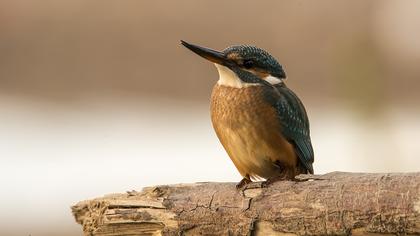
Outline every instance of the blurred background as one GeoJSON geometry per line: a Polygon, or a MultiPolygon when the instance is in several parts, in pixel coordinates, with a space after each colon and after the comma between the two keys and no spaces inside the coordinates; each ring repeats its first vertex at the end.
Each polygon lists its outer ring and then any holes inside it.
{"type": "Polygon", "coordinates": [[[335,171],[372,172],[407,172],[420,170],[420,115],[420,24],[420,1],[206,1],[113,1],[53,0],[47,1],[0,1],[0,180],[1,192],[0,235],[82,235],[81,227],[75,223],[69,207],[81,200],[158,184],[207,181],[239,181],[240,177],[219,143],[212,129],[209,116],[209,96],[218,76],[215,67],[179,45],[179,39],[220,50],[232,44],[253,44],[265,49],[277,58],[284,67],[288,76],[287,84],[301,97],[308,111],[315,154],[315,172],[319,174],[335,171]]]}

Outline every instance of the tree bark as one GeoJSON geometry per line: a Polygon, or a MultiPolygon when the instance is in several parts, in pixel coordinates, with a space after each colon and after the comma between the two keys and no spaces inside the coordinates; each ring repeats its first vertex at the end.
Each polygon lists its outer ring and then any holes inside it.
{"type": "Polygon", "coordinates": [[[77,222],[82,225],[85,235],[111,236],[120,235],[411,235],[420,235],[420,173],[404,173],[378,174],[333,172],[325,175],[299,175],[296,181],[281,181],[265,186],[259,182],[250,184],[243,190],[237,190],[234,183],[204,183],[168,185],[144,188],[141,192],[131,191],[124,194],[114,194],[91,200],[82,201],[71,208],[77,222]]]}

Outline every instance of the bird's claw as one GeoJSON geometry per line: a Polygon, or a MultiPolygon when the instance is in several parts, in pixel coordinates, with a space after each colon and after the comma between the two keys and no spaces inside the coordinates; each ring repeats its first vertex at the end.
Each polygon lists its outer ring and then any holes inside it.
{"type": "Polygon", "coordinates": [[[236,183],[236,187],[238,190],[242,190],[249,184],[253,182],[250,179],[244,178],[237,184],[236,183]]]}

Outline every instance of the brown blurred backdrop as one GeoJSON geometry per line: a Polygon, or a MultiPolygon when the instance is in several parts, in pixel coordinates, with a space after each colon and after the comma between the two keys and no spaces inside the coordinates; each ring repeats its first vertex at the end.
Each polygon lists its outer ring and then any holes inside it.
{"type": "Polygon", "coordinates": [[[0,220],[0,235],[81,235],[81,231],[71,217],[69,206],[77,201],[111,192],[122,191],[160,183],[207,181],[238,181],[239,177],[212,131],[208,115],[208,103],[212,85],[217,81],[217,72],[213,66],[180,46],[179,39],[221,50],[231,44],[253,44],[265,49],[275,56],[284,67],[288,76],[287,84],[298,93],[306,106],[311,120],[313,141],[316,154],[315,172],[322,173],[338,170],[347,171],[419,171],[420,109],[420,39],[420,2],[416,1],[184,1],[98,1],[64,0],[60,1],[0,1],[0,183],[3,187],[0,220]]]}

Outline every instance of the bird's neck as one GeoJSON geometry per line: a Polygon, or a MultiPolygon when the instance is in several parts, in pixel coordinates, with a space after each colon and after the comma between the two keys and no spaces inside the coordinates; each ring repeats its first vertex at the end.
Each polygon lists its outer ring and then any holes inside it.
{"type": "MultiPolygon", "coordinates": [[[[254,86],[260,86],[263,84],[257,83],[248,83],[241,80],[236,73],[227,67],[215,63],[216,68],[218,69],[219,75],[219,79],[217,83],[219,85],[236,88],[244,88],[254,86]]],[[[262,78],[273,85],[279,84],[284,82],[280,79],[269,75],[268,77],[262,78]]]]}
{"type": "Polygon", "coordinates": [[[258,86],[261,84],[255,83],[247,83],[241,80],[237,75],[237,74],[227,67],[217,64],[215,64],[217,69],[218,69],[219,75],[219,79],[217,83],[219,85],[236,88],[243,88],[253,86],[258,86]]]}

